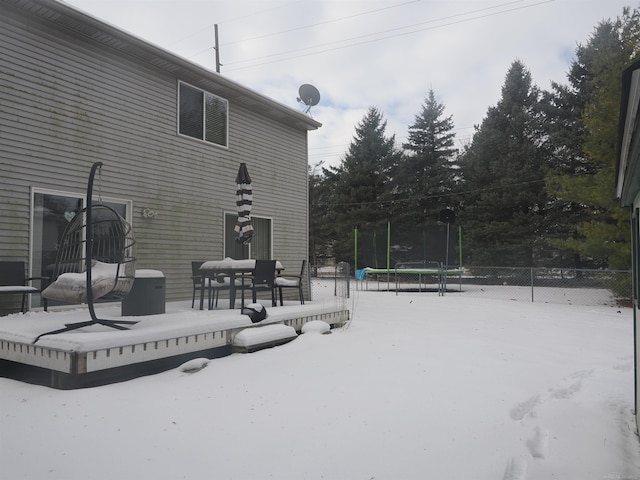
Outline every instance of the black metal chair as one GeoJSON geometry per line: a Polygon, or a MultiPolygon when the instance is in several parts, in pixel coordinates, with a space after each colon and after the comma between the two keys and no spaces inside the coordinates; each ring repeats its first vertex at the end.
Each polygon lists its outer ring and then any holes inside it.
{"type": "MultiPolygon", "coordinates": [[[[192,303],[191,308],[194,308],[196,296],[196,293],[202,290],[205,286],[204,281],[204,277],[199,269],[203,262],[204,261],[191,261],[192,271],[192,280],[193,284],[192,299],[192,303]]],[[[209,289],[209,305],[211,302],[211,292],[209,289]]]]}
{"type": "MultiPolygon", "coordinates": [[[[28,295],[41,292],[46,285],[49,277],[27,277],[25,273],[25,261],[2,261],[0,264],[0,294],[7,294],[22,295],[21,313],[25,313],[27,305],[26,300],[28,295]],[[40,280],[40,288],[32,286],[31,282],[35,280],[40,280]]],[[[43,301],[44,311],[48,310],[46,297],[43,301]]]]}
{"type": "Polygon", "coordinates": [[[256,303],[257,299],[257,293],[261,291],[270,291],[271,295],[272,306],[276,306],[275,286],[276,264],[276,260],[256,260],[255,263],[254,273],[251,275],[241,277],[242,282],[239,288],[242,290],[242,307],[244,307],[244,290],[251,290],[253,303],[256,303]],[[249,279],[249,284],[243,283],[249,279]]]}
{"type": "MultiPolygon", "coordinates": [[[[208,297],[208,308],[212,309],[215,304],[217,308],[220,291],[225,290],[230,290],[230,280],[229,276],[223,275],[218,275],[215,279],[209,278],[200,271],[200,266],[205,262],[201,261],[192,261],[192,279],[193,283],[192,302],[191,308],[194,308],[196,296],[196,293],[203,289],[206,289],[208,297]]],[[[236,286],[241,287],[241,281],[236,279],[236,286]]]]}
{"type": "Polygon", "coordinates": [[[288,288],[293,288],[297,289],[299,293],[300,303],[304,304],[303,282],[306,263],[306,260],[303,260],[299,275],[293,274],[285,274],[281,276],[277,276],[275,279],[275,286],[279,293],[280,305],[283,306],[283,289],[288,288]]]}
{"type": "Polygon", "coordinates": [[[89,303],[96,300],[121,300],[131,291],[135,277],[135,259],[133,255],[133,247],[135,241],[131,227],[117,212],[107,205],[93,204],[89,213],[89,207],[78,212],[69,223],[64,231],[53,271],[53,283],[43,291],[43,297],[65,303],[89,303]],[[87,276],[91,272],[91,288],[87,288],[87,276]],[[93,227],[91,233],[86,232],[88,223],[93,227]],[[86,261],[91,253],[89,269],[86,261]]]}
{"type": "Polygon", "coordinates": [[[122,330],[129,329],[123,325],[134,325],[137,321],[99,319],[95,313],[94,300],[122,300],[131,290],[135,277],[135,265],[134,246],[136,242],[131,225],[111,207],[101,203],[94,204],[92,200],[93,184],[96,171],[102,167],[102,162],[95,162],[92,167],[89,178],[87,192],[88,206],[77,213],[68,224],[63,233],[54,268],[53,281],[42,293],[43,298],[60,301],[64,303],[87,303],[91,317],[90,321],[68,324],[62,329],[45,333],[37,337],[35,341],[44,335],[54,334],[72,330],[95,324],[100,324],[122,330]]]}

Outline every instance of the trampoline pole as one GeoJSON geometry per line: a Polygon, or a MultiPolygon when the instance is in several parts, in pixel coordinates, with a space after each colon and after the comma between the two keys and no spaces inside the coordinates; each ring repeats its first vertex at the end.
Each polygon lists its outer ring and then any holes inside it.
{"type": "Polygon", "coordinates": [[[462,250],[462,231],[461,226],[458,227],[459,247],[459,266],[461,269],[462,265],[462,257],[463,259],[462,250]]]}
{"type": "Polygon", "coordinates": [[[390,291],[390,221],[388,221],[387,228],[387,268],[388,286],[388,290],[386,291],[390,291]]]}
{"type": "Polygon", "coordinates": [[[444,272],[443,283],[443,290],[442,295],[446,294],[447,282],[447,277],[448,265],[449,253],[450,231],[450,222],[447,222],[446,231],[446,237],[445,260],[444,272]]]}
{"type": "Polygon", "coordinates": [[[447,223],[446,245],[445,254],[445,269],[448,269],[449,248],[450,236],[450,223],[447,223]]]}
{"type": "Polygon", "coordinates": [[[422,239],[423,255],[422,253],[423,258],[422,261],[425,262],[426,262],[427,255],[426,240],[426,235],[424,227],[423,226],[422,233],[422,239]]]}
{"type": "Polygon", "coordinates": [[[379,268],[377,253],[377,234],[374,228],[373,235],[373,239],[372,244],[373,250],[374,266],[375,268],[379,268]]]}
{"type": "Polygon", "coordinates": [[[462,230],[460,224],[458,228],[459,246],[459,267],[460,271],[459,276],[459,290],[462,291],[462,257],[463,259],[462,250],[462,230]]]}
{"type": "Polygon", "coordinates": [[[357,270],[358,264],[357,258],[358,252],[357,244],[358,246],[358,230],[356,226],[354,229],[354,274],[357,270]]]}

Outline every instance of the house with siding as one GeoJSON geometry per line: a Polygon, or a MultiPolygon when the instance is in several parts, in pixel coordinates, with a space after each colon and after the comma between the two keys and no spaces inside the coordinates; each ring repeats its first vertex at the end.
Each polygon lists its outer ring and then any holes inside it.
{"type": "MultiPolygon", "coordinates": [[[[0,260],[24,260],[30,276],[46,275],[52,266],[62,231],[73,213],[83,208],[88,174],[94,161],[104,163],[94,189],[101,201],[117,209],[132,225],[136,236],[137,268],[161,270],[166,276],[166,300],[171,301],[191,298],[191,261],[226,258],[276,258],[290,271],[298,270],[302,260],[308,258],[308,133],[322,125],[304,113],[277,102],[56,0],[0,0],[0,255],[0,260]],[[252,179],[254,239],[248,247],[235,244],[233,232],[236,216],[235,177],[241,162],[246,163],[252,179]]],[[[33,307],[39,307],[40,298],[35,297],[33,307]]]]}
{"type": "MultiPolygon", "coordinates": [[[[638,326],[638,314],[640,306],[640,61],[632,65],[623,72],[622,85],[622,95],[619,124],[616,195],[622,206],[629,208],[631,219],[633,296],[634,345],[635,365],[635,412],[640,408],[640,330],[638,326]]],[[[640,418],[636,413],[636,422],[640,431],[640,418]]]]}

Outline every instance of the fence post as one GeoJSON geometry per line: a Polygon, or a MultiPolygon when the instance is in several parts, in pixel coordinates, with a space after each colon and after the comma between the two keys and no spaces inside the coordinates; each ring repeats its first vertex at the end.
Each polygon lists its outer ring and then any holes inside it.
{"type": "Polygon", "coordinates": [[[334,275],[334,296],[338,296],[338,285],[339,279],[344,284],[340,286],[346,290],[346,298],[350,298],[350,265],[345,262],[340,262],[335,266],[334,275]]]}
{"type": "Polygon", "coordinates": [[[351,281],[350,272],[350,266],[347,262],[345,266],[346,272],[345,271],[346,280],[347,284],[346,293],[347,298],[350,298],[350,279],[351,281]]]}
{"type": "Polygon", "coordinates": [[[531,268],[531,300],[533,304],[534,302],[534,276],[535,276],[534,272],[534,268],[531,268]]]}

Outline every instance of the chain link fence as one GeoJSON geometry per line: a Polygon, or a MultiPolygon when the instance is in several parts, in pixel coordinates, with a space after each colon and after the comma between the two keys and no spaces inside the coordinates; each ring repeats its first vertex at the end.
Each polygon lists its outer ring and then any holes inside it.
{"type": "Polygon", "coordinates": [[[347,329],[351,322],[354,312],[350,290],[352,281],[350,264],[342,262],[334,266],[328,266],[318,267],[312,265],[310,269],[312,280],[311,284],[314,292],[314,298],[333,306],[337,311],[346,312],[346,321],[342,326],[347,329]]]}
{"type": "MultiPolygon", "coordinates": [[[[411,291],[430,292],[451,295],[459,295],[520,301],[596,306],[601,305],[630,306],[632,297],[632,280],[630,271],[622,270],[601,270],[545,268],[489,267],[473,267],[442,269],[436,273],[410,273],[392,269],[388,272],[364,275],[354,280],[356,288],[366,290],[381,290],[399,293],[411,291]]],[[[339,273],[337,267],[313,267],[314,276],[318,278],[332,278],[345,283],[344,266],[339,273]]],[[[350,288],[347,280],[345,288],[350,288]]]]}
{"type": "Polygon", "coordinates": [[[460,275],[449,277],[447,292],[457,290],[468,295],[524,301],[584,305],[618,305],[627,306],[631,305],[632,291],[631,271],[619,270],[602,270],[542,268],[470,267],[464,269],[460,275]]]}

